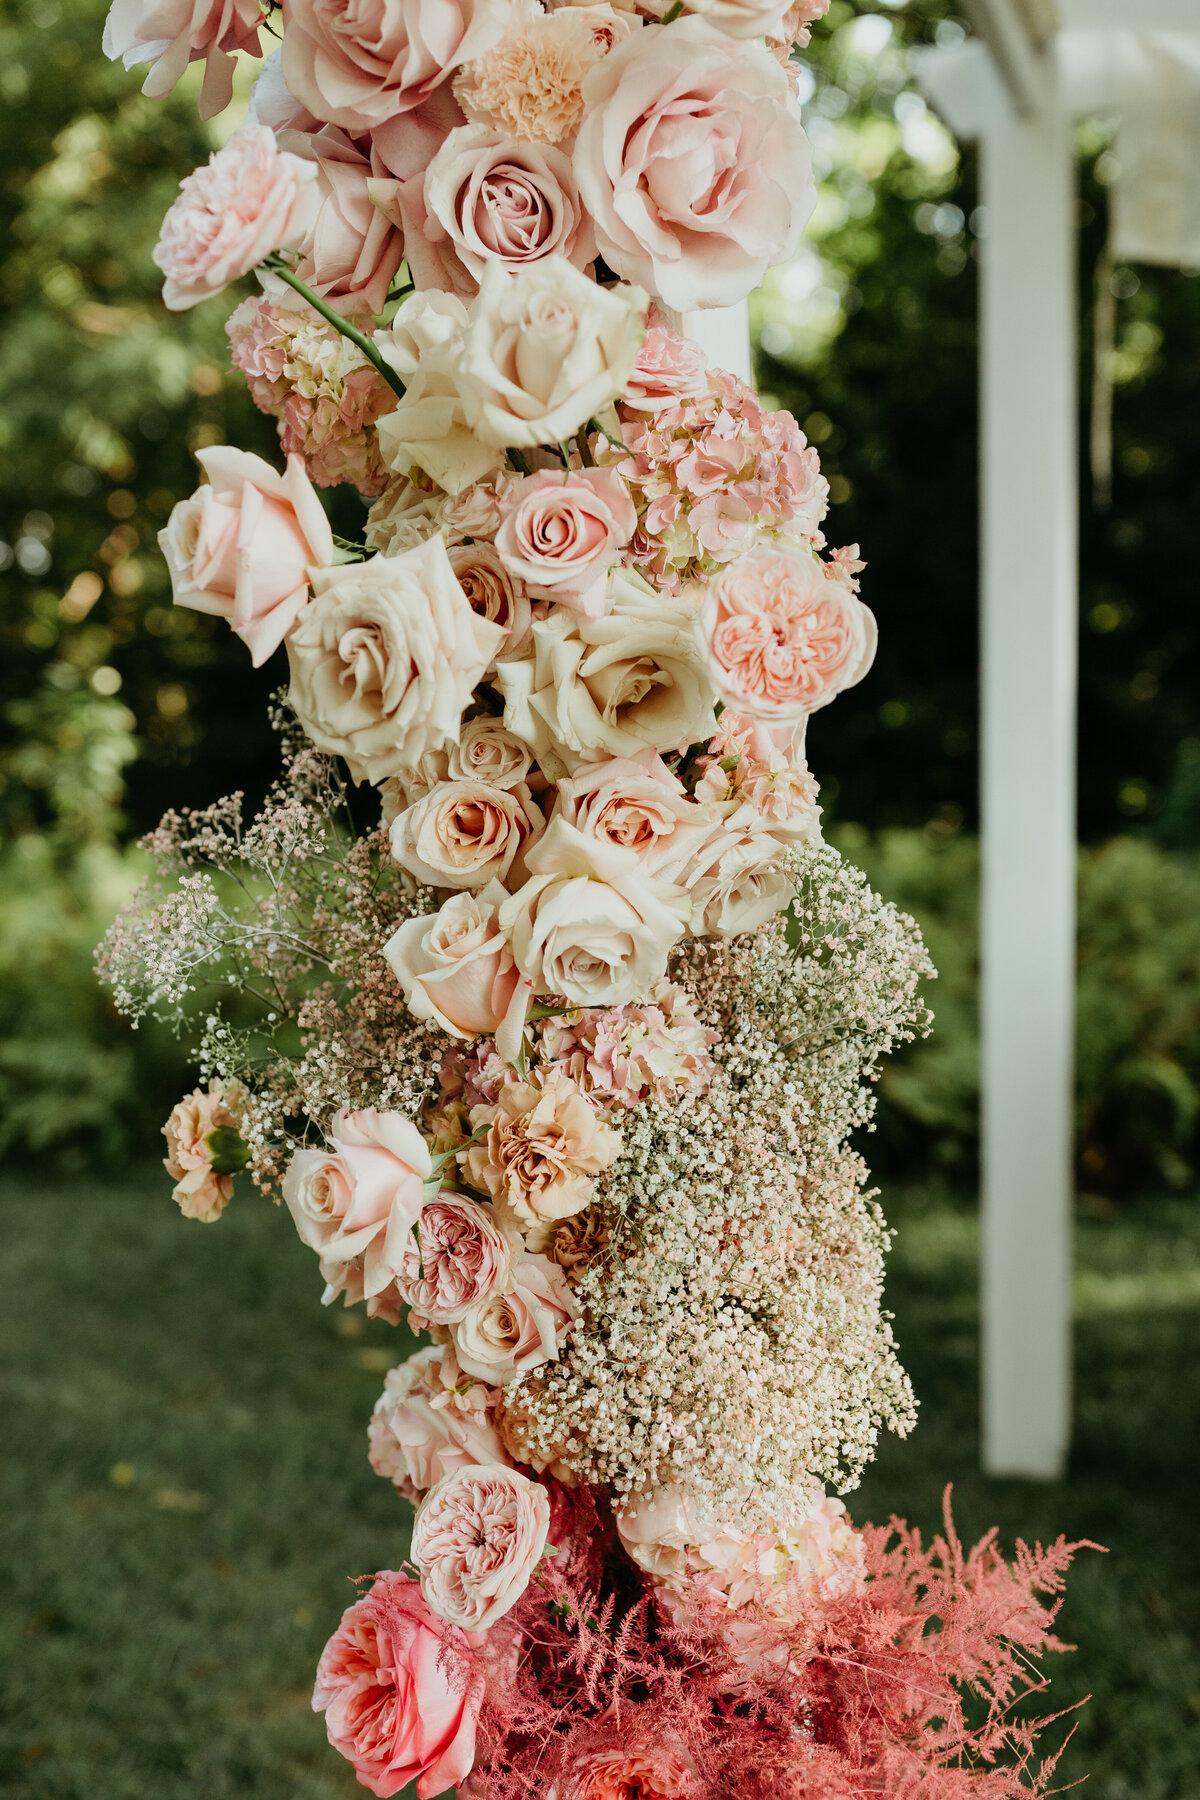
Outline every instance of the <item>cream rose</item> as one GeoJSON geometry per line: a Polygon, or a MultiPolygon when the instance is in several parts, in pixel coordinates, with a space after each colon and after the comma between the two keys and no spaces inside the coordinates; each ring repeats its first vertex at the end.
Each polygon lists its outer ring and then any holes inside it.
{"type": "Polygon", "coordinates": [[[516,1055],[530,995],[529,983],[523,982],[498,921],[499,907],[507,897],[498,883],[492,883],[480,894],[457,894],[444,903],[437,915],[415,917],[402,923],[382,952],[403,990],[408,1008],[417,1019],[431,1019],[454,1037],[466,1038],[495,1034],[516,1055]]]}
{"type": "Polygon", "coordinates": [[[752,550],[725,566],[705,587],[696,625],[711,680],[723,700],[740,712],[770,724],[798,722],[862,679],[874,659],[878,630],[872,613],[859,599],[838,563],[826,565],[810,550],[797,544],[752,550]]]}
{"type": "Polygon", "coordinates": [[[368,512],[363,538],[369,548],[383,555],[398,555],[419,545],[439,532],[442,495],[414,482],[408,476],[396,476],[390,480],[384,490],[373,502],[368,512]]]}
{"type": "Polygon", "coordinates": [[[464,1373],[486,1382],[505,1385],[528,1371],[558,1357],[561,1342],[572,1322],[580,1316],[563,1270],[543,1255],[522,1255],[514,1265],[511,1290],[502,1294],[497,1292],[470,1310],[464,1319],[449,1327],[459,1365],[464,1373]]]}
{"type": "Polygon", "coordinates": [[[648,747],[664,753],[710,738],[715,728],[713,694],[696,634],[694,604],[656,593],[634,571],[618,566],[609,577],[607,612],[593,620],[559,609],[533,627],[533,655],[527,660],[499,665],[496,680],[505,700],[504,725],[533,747],[539,758],[554,753],[588,757],[634,755],[648,747]]]}
{"type": "Polygon", "coordinates": [[[471,1378],[464,1380],[451,1345],[434,1345],[420,1350],[386,1375],[384,1391],[375,1406],[368,1430],[369,1460],[376,1473],[393,1483],[401,1494],[414,1502],[446,1474],[459,1467],[477,1464],[510,1464],[510,1458],[491,1416],[499,1391],[471,1378]]]}
{"type": "MultiPolygon", "coordinates": [[[[692,905],[691,930],[695,936],[734,936],[754,930],[768,918],[786,909],[794,894],[783,864],[785,846],[756,820],[746,825],[731,817],[716,824],[703,843],[679,869],[675,877],[688,892],[692,905]]],[[[730,814],[740,811],[736,803],[725,805],[730,814]]]]}
{"type": "Polygon", "coordinates": [[[424,181],[425,239],[436,241],[439,234],[458,258],[471,282],[477,284],[490,260],[513,272],[553,255],[560,255],[577,268],[584,269],[596,255],[592,225],[581,204],[569,158],[549,145],[521,142],[486,125],[472,124],[451,132],[428,168],[424,181]]]}
{"type": "Polygon", "coordinates": [[[669,949],[683,932],[691,907],[683,889],[640,875],[634,853],[585,836],[561,819],[554,819],[528,860],[530,880],[500,907],[499,924],[511,943],[518,966],[539,994],[562,996],[578,1006],[614,1006],[639,998],[664,974],[669,949]]]}
{"type": "Polygon", "coordinates": [[[775,38],[781,34],[785,15],[789,11],[790,0],[688,0],[689,11],[701,17],[729,38],[744,39],[759,37],[775,38]]]}
{"type": "Polygon", "coordinates": [[[574,149],[574,168],[583,200],[594,221],[601,255],[620,276],[639,282],[678,310],[738,304],[759,284],[768,268],[792,256],[816,201],[810,150],[788,77],[764,48],[752,43],[732,45],[728,36],[702,19],[684,18],[662,28],[635,33],[590,71],[582,87],[586,111],[574,149]]]}
{"type": "Polygon", "coordinates": [[[550,1524],[550,1502],[545,1489],[515,1468],[496,1465],[463,1467],[441,1478],[418,1508],[412,1534],[412,1554],[426,1603],[443,1619],[471,1631],[486,1631],[514,1606],[523,1593],[545,1548],[550,1524]]]}
{"type": "Polygon", "coordinates": [[[508,486],[500,503],[502,522],[496,536],[495,549],[504,564],[534,598],[554,600],[587,617],[598,617],[607,607],[606,577],[637,527],[637,514],[623,480],[612,470],[588,469],[561,474],[547,469],[508,486]]]}
{"type": "Polygon", "coordinates": [[[198,451],[197,458],[209,479],[189,500],[178,503],[157,539],[169,567],[175,604],[224,618],[248,646],[256,668],[270,656],[293,627],[308,601],[311,572],[333,560],[333,539],[326,515],[298,456],[289,457],[282,477],[258,456],[225,445],[198,451]]]}
{"type": "Polygon", "coordinates": [[[319,748],[344,757],[355,780],[379,782],[455,736],[472,691],[503,641],[504,631],[473,613],[451,568],[443,541],[437,536],[403,554],[319,571],[313,578],[314,599],[287,643],[292,679],[288,697],[306,733],[319,748]]]}
{"type": "Polygon", "coordinates": [[[169,310],[185,310],[217,294],[279,248],[299,246],[310,230],[317,206],[317,170],[315,164],[278,149],[273,132],[264,126],[246,125],[181,183],[179,195],[165,216],[153,259],[164,275],[163,302],[169,310]]]}
{"type": "Polygon", "coordinates": [[[506,882],[515,860],[539,838],[546,822],[526,786],[499,788],[473,779],[443,782],[398,816],[389,830],[393,859],[420,882],[439,888],[480,889],[492,881],[506,882]]]}
{"type": "Polygon", "coordinates": [[[447,772],[451,779],[483,781],[494,787],[515,788],[526,782],[534,761],[529,748],[507,730],[499,719],[486,715],[464,722],[457,741],[449,750],[447,772]]]}
{"type": "Polygon", "coordinates": [[[502,454],[495,446],[484,443],[470,426],[459,389],[459,351],[453,342],[424,354],[397,408],[377,421],[376,432],[380,455],[386,466],[397,474],[408,474],[417,469],[453,497],[497,471],[502,454]]]}
{"type": "Polygon", "coordinates": [[[374,342],[382,357],[406,383],[410,381],[423,361],[432,353],[456,345],[466,327],[468,317],[466,307],[456,295],[438,291],[422,291],[406,298],[398,308],[389,327],[377,333],[374,342]]]}
{"type": "Polygon", "coordinates": [[[605,1124],[577,1085],[559,1070],[552,1070],[539,1085],[515,1080],[501,1088],[495,1108],[477,1107],[471,1114],[472,1126],[489,1121],[487,1136],[464,1152],[463,1159],[471,1184],[491,1194],[500,1221],[521,1230],[572,1216],[591,1203],[595,1176],[610,1167],[620,1152],[621,1134],[605,1124]]]}
{"type": "Polygon", "coordinates": [[[431,1156],[419,1129],[401,1113],[342,1109],[336,1114],[328,1134],[332,1148],[295,1151],[283,1180],[283,1196],[303,1241],[316,1250],[324,1263],[347,1264],[361,1257],[365,1297],[379,1293],[392,1282],[413,1250],[412,1228],[421,1212],[425,1182],[432,1174],[431,1156]]]}
{"type": "Polygon", "coordinates": [[[494,545],[484,542],[453,545],[449,551],[449,561],[471,607],[479,616],[503,627],[506,635],[499,655],[506,659],[525,655],[531,642],[532,612],[527,594],[514,581],[494,545]]]}
{"type": "Polygon", "coordinates": [[[343,0],[289,0],[282,66],[289,90],[318,117],[356,132],[366,132],[416,108],[461,64],[483,54],[502,36],[508,11],[494,0],[366,0],[351,9],[343,0]]]}
{"type": "Polygon", "coordinates": [[[620,395],[633,370],[644,333],[647,296],[639,289],[623,286],[604,288],[593,282],[558,254],[535,262],[514,276],[493,258],[485,265],[456,368],[456,379],[468,423],[481,441],[501,448],[556,443],[568,439],[595,414],[620,395]]]}

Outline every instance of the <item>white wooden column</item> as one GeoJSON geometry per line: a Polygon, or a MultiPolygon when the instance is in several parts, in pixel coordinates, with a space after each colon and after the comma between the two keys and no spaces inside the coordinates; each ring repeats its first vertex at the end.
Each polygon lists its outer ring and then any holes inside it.
{"type": "Polygon", "coordinates": [[[982,196],[988,219],[981,288],[982,516],[982,1194],[983,1458],[995,1475],[1052,1478],[1061,1472],[1069,1440],[1071,1397],[1070,1255],[1076,818],[1077,458],[1074,180],[1070,124],[1051,98],[1037,116],[996,121],[980,141],[982,196]]]}
{"type": "Polygon", "coordinates": [[[735,307],[686,312],[682,317],[681,328],[685,335],[695,340],[703,348],[712,366],[729,371],[749,383],[753,382],[752,359],[747,304],[743,302],[735,307]]]}

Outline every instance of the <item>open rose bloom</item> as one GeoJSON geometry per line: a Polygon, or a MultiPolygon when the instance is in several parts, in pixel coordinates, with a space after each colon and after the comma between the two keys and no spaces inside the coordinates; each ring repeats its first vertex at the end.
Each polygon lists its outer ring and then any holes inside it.
{"type": "Polygon", "coordinates": [[[322,1655],[314,1698],[332,1743],[371,1794],[487,1800],[1012,1800],[1045,1792],[1020,1696],[1035,1683],[1069,1546],[1019,1555],[853,1525],[842,1506],[884,1429],[907,1433],[915,1408],[882,1302],[887,1236],[852,1135],[870,1122],[881,1056],[927,1029],[920,934],[825,843],[806,734],[870,672],[877,636],[857,545],[835,548],[820,457],[794,418],[711,361],[679,324],[695,308],[736,306],[796,249],[817,198],[794,61],[829,0],[281,0],[268,21],[249,0],[114,0],[104,44],[161,94],[202,61],[206,115],[229,97],[233,58],[258,55],[260,23],[282,39],[255,83],[247,120],[180,188],[154,253],[172,310],[224,299],[231,359],[281,439],[275,460],[222,444],[197,452],[206,481],[176,505],[160,538],[177,604],[227,622],[257,666],[273,662],[284,773],[253,820],[239,796],[167,817],[146,844],[162,869],[112,930],[99,959],[120,1005],[137,1017],[203,992],[202,1085],[178,1103],[164,1129],[176,1201],[189,1219],[218,1219],[238,1173],[282,1204],[312,1262],[314,1295],[370,1320],[369,1358],[398,1326],[421,1340],[394,1355],[368,1427],[368,1458],[399,1506],[367,1566],[412,1561],[367,1577],[322,1655]]]}

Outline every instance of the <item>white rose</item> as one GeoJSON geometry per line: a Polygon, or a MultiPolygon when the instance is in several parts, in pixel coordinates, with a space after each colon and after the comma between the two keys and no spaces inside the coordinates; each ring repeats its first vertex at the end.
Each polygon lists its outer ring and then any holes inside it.
{"type": "Polygon", "coordinates": [[[514,275],[493,259],[484,266],[479,294],[473,303],[455,374],[467,422],[482,442],[501,448],[557,443],[567,439],[622,393],[633,372],[644,335],[648,298],[640,288],[599,286],[559,255],[547,257],[514,275]]]}
{"type": "Polygon", "coordinates": [[[287,642],[291,674],[289,699],[305,731],[319,749],[344,757],[355,781],[381,781],[457,736],[464,707],[503,638],[500,628],[476,617],[454,576],[441,538],[435,538],[403,554],[317,571],[313,577],[314,597],[287,642]]]}
{"type": "Polygon", "coordinates": [[[451,779],[483,781],[494,787],[513,788],[526,781],[533,764],[532,752],[496,718],[486,714],[463,724],[457,743],[449,750],[447,772],[451,779]]]}
{"type": "Polygon", "coordinates": [[[715,728],[713,694],[695,632],[695,609],[690,603],[658,594],[635,572],[618,566],[608,578],[608,611],[600,618],[586,619],[561,607],[533,627],[533,657],[498,666],[496,680],[505,700],[504,724],[538,754],[629,757],[648,747],[665,754],[711,737],[715,728]]]}
{"type": "Polygon", "coordinates": [[[397,408],[377,421],[376,430],[381,458],[394,473],[407,474],[416,467],[453,497],[497,470],[502,457],[496,448],[483,443],[468,425],[457,381],[458,352],[453,340],[424,354],[397,408]]]}
{"type": "Polygon", "coordinates": [[[408,297],[397,310],[389,327],[376,333],[373,342],[382,357],[405,382],[410,381],[425,358],[432,352],[458,343],[467,323],[467,310],[462,300],[452,294],[438,290],[426,290],[408,297]]]}
{"type": "Polygon", "coordinates": [[[442,782],[396,818],[389,831],[393,859],[419,881],[438,888],[478,889],[493,880],[505,882],[516,858],[541,835],[546,822],[525,785],[502,789],[474,779],[442,782]]]}
{"type": "Polygon", "coordinates": [[[612,1006],[632,1001],[646,992],[665,972],[669,950],[682,934],[689,915],[689,899],[681,888],[641,875],[634,852],[587,837],[561,819],[555,819],[527,859],[531,879],[501,906],[499,920],[522,974],[530,980],[535,992],[564,997],[580,1006],[612,1006]]]}
{"type": "Polygon", "coordinates": [[[726,802],[729,814],[674,876],[688,892],[692,903],[691,929],[696,936],[729,937],[752,931],[769,918],[786,909],[792,897],[792,886],[783,866],[784,846],[771,833],[743,822],[748,809],[726,802]]]}

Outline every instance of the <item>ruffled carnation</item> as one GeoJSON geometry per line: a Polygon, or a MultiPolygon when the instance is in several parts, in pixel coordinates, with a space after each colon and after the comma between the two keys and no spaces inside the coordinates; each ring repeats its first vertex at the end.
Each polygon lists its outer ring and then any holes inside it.
{"type": "Polygon", "coordinates": [[[507,34],[489,55],[467,65],[454,80],[454,92],[470,119],[503,129],[515,138],[556,145],[573,136],[583,114],[582,85],[586,73],[601,60],[610,43],[628,34],[630,25],[615,12],[608,45],[573,8],[568,6],[544,15],[531,10],[523,23],[507,34]]]}
{"type": "Polygon", "coordinates": [[[510,1462],[493,1417],[500,1390],[464,1375],[449,1344],[424,1347],[386,1375],[384,1390],[374,1408],[368,1431],[368,1452],[371,1466],[378,1475],[392,1482],[402,1496],[415,1502],[447,1473],[464,1466],[510,1462]]]}
{"type": "Polygon", "coordinates": [[[538,1028],[536,1059],[539,1066],[561,1070],[595,1100],[626,1111],[648,1099],[670,1102],[689,1092],[705,1093],[716,1070],[709,1050],[717,1035],[698,1021],[684,992],[666,979],[653,986],[645,1002],[602,1009],[586,1009],[545,1020],[538,1028]]]}
{"type": "Polygon", "coordinates": [[[216,1222],[233,1195],[233,1173],[215,1168],[240,1140],[241,1125],[249,1095],[241,1082],[215,1080],[188,1095],[176,1105],[162,1130],[169,1150],[163,1165],[176,1184],[172,1195],[184,1216],[204,1223],[216,1222]]]}

